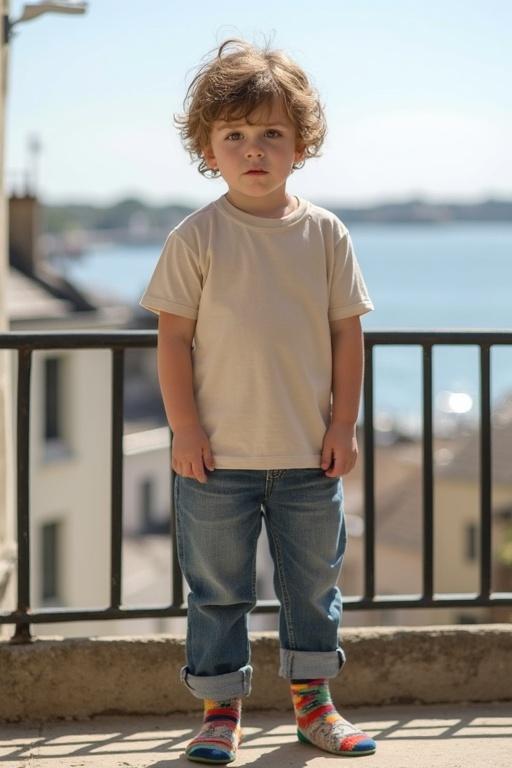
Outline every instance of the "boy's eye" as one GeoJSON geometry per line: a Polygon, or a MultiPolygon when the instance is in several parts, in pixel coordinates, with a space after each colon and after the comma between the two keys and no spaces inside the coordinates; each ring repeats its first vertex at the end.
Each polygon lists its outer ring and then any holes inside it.
{"type": "MultiPolygon", "coordinates": [[[[271,138],[280,137],[281,135],[280,131],[273,129],[268,129],[265,131],[265,135],[270,135],[271,138]]],[[[237,140],[242,134],[238,131],[234,131],[226,135],[226,140],[237,140]]]]}

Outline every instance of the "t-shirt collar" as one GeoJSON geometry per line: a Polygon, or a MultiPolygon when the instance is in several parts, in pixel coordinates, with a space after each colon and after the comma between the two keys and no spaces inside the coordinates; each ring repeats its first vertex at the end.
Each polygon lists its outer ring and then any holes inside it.
{"type": "Polygon", "coordinates": [[[302,219],[306,214],[308,207],[308,201],[295,195],[298,202],[298,207],[293,211],[284,217],[278,218],[261,217],[241,210],[235,206],[228,200],[224,194],[216,200],[214,204],[221,213],[245,225],[260,228],[285,228],[293,225],[302,219]]]}

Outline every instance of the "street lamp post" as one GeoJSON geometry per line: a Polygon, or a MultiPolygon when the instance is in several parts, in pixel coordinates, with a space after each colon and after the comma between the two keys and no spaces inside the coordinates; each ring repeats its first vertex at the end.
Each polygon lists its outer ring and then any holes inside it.
{"type": "Polygon", "coordinates": [[[3,40],[4,44],[8,44],[10,38],[14,27],[19,24],[33,19],[46,13],[73,14],[82,14],[87,11],[87,2],[62,2],[56,1],[54,2],[49,2],[29,3],[24,6],[20,17],[16,19],[10,19],[6,13],[3,18],[3,40]]]}

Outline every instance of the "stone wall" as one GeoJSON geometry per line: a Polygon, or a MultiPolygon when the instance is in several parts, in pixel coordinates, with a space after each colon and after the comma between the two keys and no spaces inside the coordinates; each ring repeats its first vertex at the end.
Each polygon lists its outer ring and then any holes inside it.
{"type": "MultiPolygon", "coordinates": [[[[185,658],[185,638],[160,634],[148,637],[108,638],[38,639],[27,645],[15,645],[0,641],[0,679],[2,683],[0,702],[0,721],[41,720],[65,717],[81,718],[101,714],[166,714],[200,709],[202,705],[179,680],[179,672],[185,658]]],[[[415,703],[512,701],[512,627],[507,624],[489,625],[345,629],[341,644],[348,657],[340,675],[330,681],[334,699],[339,706],[378,705],[396,703],[415,703]]],[[[279,644],[276,632],[251,633],[252,692],[244,702],[244,709],[290,709],[291,703],[286,680],[278,677],[279,644]]]]}

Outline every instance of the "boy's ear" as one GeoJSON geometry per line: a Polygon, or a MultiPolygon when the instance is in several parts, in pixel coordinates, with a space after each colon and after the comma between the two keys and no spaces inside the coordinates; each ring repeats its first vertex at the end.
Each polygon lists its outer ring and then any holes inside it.
{"type": "Polygon", "coordinates": [[[295,163],[299,162],[303,160],[305,156],[306,148],[302,143],[301,143],[296,146],[295,153],[295,157],[294,161],[295,163]]]}
{"type": "Polygon", "coordinates": [[[217,169],[217,163],[212,149],[209,145],[203,148],[202,153],[205,161],[209,168],[213,170],[217,169]]]}

